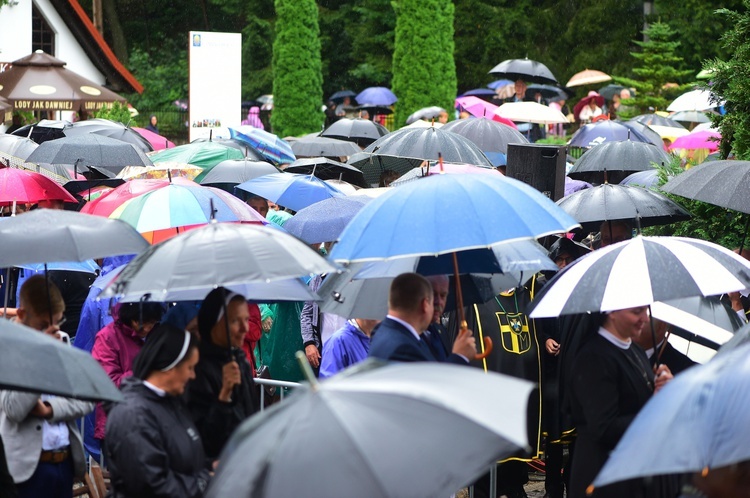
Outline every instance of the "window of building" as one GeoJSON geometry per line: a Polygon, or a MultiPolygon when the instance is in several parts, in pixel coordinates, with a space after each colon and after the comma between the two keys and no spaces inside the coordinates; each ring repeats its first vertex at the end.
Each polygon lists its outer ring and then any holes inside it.
{"type": "Polygon", "coordinates": [[[32,3],[32,51],[41,50],[50,55],[55,55],[55,33],[47,21],[43,16],[35,4],[32,3]]]}

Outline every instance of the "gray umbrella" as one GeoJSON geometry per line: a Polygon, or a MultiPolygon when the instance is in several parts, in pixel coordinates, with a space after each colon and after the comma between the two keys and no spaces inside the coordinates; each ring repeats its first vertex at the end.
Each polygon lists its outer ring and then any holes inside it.
{"type": "Polygon", "coordinates": [[[495,165],[507,164],[507,150],[508,144],[525,144],[530,142],[523,135],[514,128],[486,118],[471,118],[451,121],[442,127],[440,131],[456,133],[468,139],[478,146],[495,165]]]}
{"type": "MultiPolygon", "coordinates": [[[[102,297],[115,295],[140,297],[148,294],[153,301],[162,301],[169,292],[203,289],[207,292],[219,285],[228,287],[252,283],[270,283],[315,274],[336,271],[335,267],[302,242],[278,229],[268,226],[212,223],[207,226],[186,232],[150,248],[135,258],[123,271],[113,287],[103,290],[102,297]]],[[[258,286],[259,295],[244,297],[256,299],[263,299],[262,287],[258,286]]]]}
{"type": "Polygon", "coordinates": [[[430,106],[418,110],[408,116],[406,120],[406,125],[411,124],[419,120],[426,120],[437,119],[441,113],[446,112],[443,108],[436,106],[430,106]]]}
{"type": "Polygon", "coordinates": [[[318,157],[322,156],[331,157],[347,157],[362,151],[362,149],[353,142],[317,136],[305,137],[291,142],[291,147],[296,157],[318,157]]]}
{"type": "Polygon", "coordinates": [[[750,161],[740,161],[724,160],[704,163],[683,172],[671,179],[661,187],[664,191],[684,197],[705,202],[726,208],[750,214],[750,161]]]}
{"type": "Polygon", "coordinates": [[[648,126],[652,125],[679,128],[686,128],[681,124],[674,120],[670,118],[662,116],[658,114],[653,113],[651,114],[642,114],[630,119],[630,121],[637,121],[648,126]]]}
{"type": "Polygon", "coordinates": [[[651,144],[627,140],[606,142],[587,151],[577,160],[568,174],[571,178],[598,183],[603,183],[605,179],[603,172],[607,171],[607,180],[617,183],[633,172],[655,169],[655,165],[667,165],[670,161],[670,157],[663,149],[651,144]]]}
{"type": "Polygon", "coordinates": [[[39,209],[0,221],[0,238],[3,248],[0,252],[0,269],[27,263],[40,263],[54,261],[82,261],[110,256],[139,253],[150,246],[145,239],[133,228],[123,221],[70,211],[39,209]]]}
{"type": "Polygon", "coordinates": [[[87,134],[82,136],[52,140],[44,142],[29,156],[28,161],[35,163],[68,164],[75,164],[79,160],[84,166],[107,170],[112,173],[116,174],[126,166],[153,166],[152,162],[146,155],[131,144],[116,139],[94,134],[87,134]]]}
{"type": "Polygon", "coordinates": [[[63,129],[63,133],[68,137],[73,137],[91,134],[95,134],[115,139],[132,144],[139,150],[145,154],[154,150],[150,142],[137,132],[131,128],[121,123],[106,119],[95,118],[87,120],[75,122],[63,129]]]}
{"type": "Polygon", "coordinates": [[[0,135],[0,151],[4,152],[21,159],[26,160],[29,156],[38,146],[38,144],[30,139],[21,136],[2,134],[4,135],[0,135]]]}
{"type": "Polygon", "coordinates": [[[350,157],[347,163],[363,171],[367,185],[378,186],[380,181],[380,175],[384,172],[388,170],[394,171],[400,175],[420,165],[424,161],[421,159],[405,158],[394,156],[383,156],[365,152],[361,152],[350,157]]]}
{"type": "Polygon", "coordinates": [[[281,172],[278,168],[265,161],[255,161],[254,160],[225,160],[218,163],[214,166],[205,168],[194,180],[198,183],[204,185],[229,184],[236,185],[260,176],[281,172]]]}
{"type": "Polygon", "coordinates": [[[360,146],[364,147],[370,144],[379,138],[389,133],[389,130],[383,126],[370,120],[358,118],[354,119],[343,118],[333,123],[320,134],[321,137],[325,137],[349,141],[353,142],[360,146]]]}
{"type": "Polygon", "coordinates": [[[446,496],[470,483],[498,459],[523,454],[528,446],[527,415],[531,383],[507,376],[453,365],[433,363],[403,363],[377,367],[370,361],[363,365],[301,390],[286,401],[247,421],[237,429],[224,450],[220,464],[207,492],[207,497],[260,497],[309,495],[312,489],[317,496],[397,497],[418,496],[446,496]]]}
{"type": "Polygon", "coordinates": [[[0,334],[3,346],[0,350],[0,389],[16,390],[57,395],[92,401],[122,401],[122,395],[96,360],[87,352],[67,345],[39,331],[2,319],[0,323],[0,334]]]}
{"type": "Polygon", "coordinates": [[[597,231],[603,221],[627,220],[635,226],[639,217],[641,226],[652,226],[673,223],[686,220],[692,216],[681,206],[662,194],[639,186],[610,184],[607,183],[579,191],[564,197],[556,202],[560,207],[582,225],[584,230],[597,231]]]}
{"type": "Polygon", "coordinates": [[[520,79],[529,82],[544,84],[558,84],[557,80],[550,70],[542,63],[525,58],[523,59],[514,59],[506,60],[502,62],[489,71],[490,74],[513,81],[520,79]]]}

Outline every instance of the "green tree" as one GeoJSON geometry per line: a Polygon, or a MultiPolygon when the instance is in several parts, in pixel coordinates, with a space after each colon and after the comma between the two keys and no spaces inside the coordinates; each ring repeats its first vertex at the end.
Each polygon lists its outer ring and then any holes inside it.
{"type": "Polygon", "coordinates": [[[675,32],[669,25],[659,22],[655,22],[642,32],[646,41],[633,41],[642,50],[629,54],[641,64],[631,70],[638,79],[616,78],[616,81],[629,87],[634,87],[637,92],[634,98],[623,101],[623,105],[633,109],[632,116],[626,111],[621,112],[624,118],[631,117],[637,114],[645,113],[655,110],[664,110],[675,96],[685,91],[690,85],[678,84],[693,74],[693,70],[681,70],[676,68],[682,63],[682,58],[676,55],[675,51],[681,42],[673,40],[675,32]]]}
{"type": "Polygon", "coordinates": [[[750,159],[750,0],[744,0],[744,12],[721,9],[717,11],[718,15],[729,20],[732,26],[722,38],[724,48],[733,55],[726,61],[714,59],[706,64],[705,68],[713,71],[711,91],[722,100],[726,100],[725,107],[727,114],[713,117],[714,124],[719,127],[722,137],[720,145],[721,156],[726,158],[732,150],[738,159],[746,160],[750,159]]]}
{"type": "Polygon", "coordinates": [[[94,112],[94,117],[106,119],[113,121],[122,123],[127,125],[131,120],[131,116],[127,105],[119,102],[115,102],[112,106],[100,108],[94,112]]]}
{"type": "Polygon", "coordinates": [[[271,122],[274,132],[281,136],[300,135],[320,130],[324,121],[324,115],[321,108],[323,97],[322,91],[321,50],[318,21],[318,9],[314,0],[275,0],[277,18],[275,28],[276,35],[273,47],[273,58],[274,80],[273,84],[274,108],[271,117],[271,122]]]}
{"type": "Polygon", "coordinates": [[[454,52],[453,30],[454,8],[452,0],[400,0],[394,3],[397,17],[393,58],[393,70],[392,89],[399,99],[396,105],[396,127],[402,126],[410,114],[421,108],[435,105],[448,109],[452,109],[457,89],[456,69],[453,56],[454,52]]]}

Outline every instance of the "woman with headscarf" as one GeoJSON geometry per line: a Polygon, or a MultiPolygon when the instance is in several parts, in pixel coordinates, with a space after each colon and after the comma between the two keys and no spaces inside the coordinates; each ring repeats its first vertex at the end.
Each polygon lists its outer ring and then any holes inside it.
{"type": "Polygon", "coordinates": [[[199,434],[181,398],[188,381],[194,378],[199,355],[196,339],[188,332],[163,323],[154,329],[143,347],[134,360],[132,376],[121,383],[124,402],[112,406],[109,411],[106,429],[108,464],[110,471],[113,498],[147,498],[152,497],[197,498],[203,495],[210,477],[199,434]]]}
{"type": "MultiPolygon", "coordinates": [[[[673,375],[664,364],[653,370],[645,353],[633,340],[641,334],[648,320],[648,307],[641,306],[604,313],[601,327],[589,337],[576,356],[570,379],[569,392],[573,420],[578,434],[572,464],[570,488],[567,495],[573,498],[583,498],[589,496],[587,489],[598,473],[636,415],[654,393],[659,391],[673,375]]],[[[628,481],[592,491],[594,497],[627,498],[650,496],[650,487],[639,481],[628,481]]]]}
{"type": "Polygon", "coordinates": [[[251,367],[242,348],[249,325],[249,312],[245,297],[220,286],[206,296],[198,313],[198,328],[201,340],[200,348],[201,362],[196,369],[196,379],[189,384],[187,391],[188,407],[202,439],[206,455],[213,459],[218,457],[224,445],[236,427],[257,411],[258,402],[251,367]]]}
{"type": "Polygon", "coordinates": [[[261,120],[259,115],[260,111],[259,107],[254,106],[249,109],[248,114],[246,119],[242,121],[242,125],[247,125],[264,130],[264,126],[261,120]]]}

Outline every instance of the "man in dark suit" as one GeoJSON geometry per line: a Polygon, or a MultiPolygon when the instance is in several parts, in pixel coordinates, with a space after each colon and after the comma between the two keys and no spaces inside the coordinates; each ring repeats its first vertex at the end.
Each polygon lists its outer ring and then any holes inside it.
{"type": "Polygon", "coordinates": [[[670,325],[665,322],[654,318],[652,320],[655,333],[651,334],[650,325],[646,324],[640,336],[634,339],[634,342],[640,346],[646,353],[653,365],[653,356],[656,352],[658,364],[666,364],[674,376],[697,363],[676,349],[668,342],[664,344],[666,333],[670,325]],[[653,347],[655,337],[657,347],[653,347]]]}
{"type": "Polygon", "coordinates": [[[442,317],[446,304],[449,291],[449,278],[445,275],[426,276],[433,289],[433,303],[434,309],[431,323],[422,335],[422,339],[427,343],[436,359],[442,362],[447,360],[451,350],[450,339],[447,331],[441,322],[442,317]]]}
{"type": "MultiPolygon", "coordinates": [[[[439,361],[423,338],[423,333],[432,322],[434,313],[433,290],[429,281],[420,275],[413,273],[406,273],[396,277],[390,287],[388,315],[373,332],[369,356],[384,360],[412,362],[417,361],[439,361]]],[[[468,358],[473,358],[476,353],[475,339],[471,330],[463,330],[458,335],[453,345],[451,354],[446,358],[447,362],[466,365],[469,363],[468,358]]]]}

